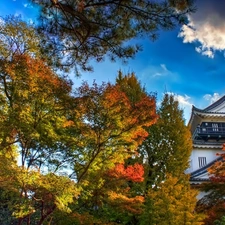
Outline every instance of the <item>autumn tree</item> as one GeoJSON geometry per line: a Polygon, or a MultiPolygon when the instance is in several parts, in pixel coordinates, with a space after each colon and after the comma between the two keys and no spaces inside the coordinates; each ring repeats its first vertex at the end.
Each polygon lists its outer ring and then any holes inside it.
{"type": "Polygon", "coordinates": [[[5,201],[5,205],[9,213],[8,217],[14,217],[18,224],[43,224],[44,221],[49,219],[55,211],[69,211],[68,203],[72,202],[79,192],[77,185],[67,177],[61,175],[65,163],[68,159],[69,149],[64,147],[65,145],[64,133],[69,122],[68,117],[66,112],[72,101],[71,92],[71,85],[70,81],[55,74],[47,65],[43,59],[39,48],[40,44],[36,30],[23,22],[17,17],[9,17],[1,21],[0,28],[1,41],[0,42],[0,58],[1,62],[0,69],[0,118],[1,122],[0,143],[0,154],[1,162],[0,169],[0,188],[2,192],[1,199],[5,201]]]}
{"type": "MultiPolygon", "coordinates": [[[[1,175],[1,187],[7,195],[8,190],[15,192],[15,203],[11,209],[12,215],[18,219],[18,224],[30,224],[34,222],[41,225],[44,221],[53,220],[55,213],[64,213],[69,210],[68,205],[79,196],[79,201],[87,199],[93,200],[94,193],[106,183],[105,174],[119,163],[124,163],[124,160],[136,154],[137,147],[148,135],[144,128],[153,124],[156,120],[155,107],[155,99],[146,96],[132,105],[126,94],[120,90],[118,86],[109,84],[98,85],[94,83],[91,88],[85,83],[72,94],[72,83],[65,78],[57,75],[48,67],[46,62],[38,57],[38,41],[33,42],[17,27],[13,27],[14,19],[8,23],[3,23],[2,29],[4,30],[6,38],[2,44],[0,75],[0,105],[1,120],[0,145],[2,157],[7,153],[11,156],[8,165],[1,175]],[[14,33],[12,43],[10,38],[14,33]],[[19,160],[17,165],[17,156],[19,160]],[[13,165],[10,161],[14,161],[13,165]]],[[[97,202],[102,202],[97,194],[97,200],[89,202],[94,206],[98,206],[97,202]]],[[[136,196],[129,196],[128,192],[127,201],[131,201],[136,196]]],[[[131,166],[127,172],[131,176],[131,166]]],[[[21,28],[25,29],[25,24],[21,24],[21,28]]],[[[121,176],[123,180],[128,177],[121,176]]],[[[16,24],[21,22],[16,20],[16,24]]],[[[80,204],[85,205],[85,201],[80,204]]],[[[109,197],[109,188],[107,193],[109,197]]],[[[6,161],[6,157],[2,161],[6,161]]]]}
{"type": "Polygon", "coordinates": [[[189,159],[192,148],[191,135],[189,130],[185,123],[183,116],[183,111],[179,107],[178,101],[176,101],[174,96],[169,94],[165,94],[158,110],[159,119],[158,119],[157,123],[147,129],[149,135],[140,148],[140,151],[145,155],[145,159],[147,164],[147,188],[153,186],[157,185],[163,180],[166,173],[169,173],[173,176],[179,178],[189,166],[189,159]]]}
{"type": "Polygon", "coordinates": [[[5,60],[9,61],[12,60],[15,55],[19,55],[28,54],[33,57],[43,57],[45,56],[41,54],[41,41],[40,36],[34,26],[23,21],[22,21],[21,17],[17,16],[7,16],[3,18],[1,18],[0,27],[0,60],[5,60]]]}
{"type": "MultiPolygon", "coordinates": [[[[143,98],[147,96],[148,94],[145,88],[136,77],[135,73],[129,73],[125,75],[120,71],[119,70],[118,75],[116,78],[116,84],[119,85],[121,91],[125,93],[131,102],[133,104],[134,104],[139,101],[143,98]]],[[[152,99],[153,98],[156,96],[151,95],[152,99]]]]}
{"type": "Polygon", "coordinates": [[[148,194],[148,200],[147,211],[142,215],[142,219],[140,224],[145,225],[153,225],[158,224],[162,225],[175,224],[182,224],[187,225],[191,224],[195,225],[199,225],[203,224],[204,215],[198,214],[195,211],[196,201],[196,197],[198,193],[195,189],[191,189],[189,183],[189,177],[184,174],[182,179],[174,177],[167,173],[165,177],[165,182],[161,182],[157,188],[149,189],[148,194]]]}
{"type": "MultiPolygon", "coordinates": [[[[225,165],[224,161],[225,155],[224,153],[218,153],[219,159],[218,157],[218,161],[213,164],[208,170],[210,182],[204,183],[201,185],[201,189],[199,189],[205,193],[204,197],[199,200],[197,205],[197,209],[199,212],[203,212],[207,214],[207,218],[203,221],[205,225],[218,224],[223,224],[225,212],[225,203],[224,199],[225,195],[224,187],[225,183],[225,165]]],[[[225,150],[225,146],[224,144],[222,149],[223,151],[225,150]]]]}
{"type": "Polygon", "coordinates": [[[89,1],[81,0],[77,1],[69,0],[30,0],[39,6],[41,11],[39,25],[39,29],[43,34],[43,44],[47,47],[44,49],[56,58],[55,63],[56,66],[64,67],[81,66],[82,69],[87,70],[93,69],[87,64],[90,59],[94,59],[101,62],[107,54],[113,62],[117,57],[125,60],[135,55],[142,47],[127,42],[133,39],[141,37],[149,37],[152,39],[156,39],[159,30],[169,30],[174,28],[177,24],[184,23],[187,14],[194,11],[193,0],[179,0],[151,1],[147,0],[139,1],[131,0],[133,1],[119,0],[110,1],[104,0],[99,1],[93,0],[89,1]]]}
{"type": "MultiPolygon", "coordinates": [[[[137,194],[132,196],[129,192],[123,194],[123,187],[127,187],[128,177],[135,177],[135,171],[138,178],[138,171],[131,168],[142,168],[137,165],[126,165],[126,160],[131,157],[135,156],[137,148],[148,135],[144,128],[150,126],[156,121],[155,106],[155,99],[148,97],[142,98],[133,105],[124,92],[121,91],[119,85],[106,84],[98,85],[95,83],[91,86],[85,83],[75,91],[75,100],[76,107],[74,111],[74,123],[79,123],[80,128],[76,136],[79,140],[75,152],[78,156],[75,161],[74,168],[74,176],[77,180],[84,190],[79,199],[81,205],[78,205],[79,210],[83,213],[87,212],[97,217],[107,218],[106,213],[103,209],[109,209],[109,201],[119,204],[119,199],[124,203],[134,200],[137,194]],[[116,180],[123,180],[120,182],[114,182],[110,185],[109,173],[112,175],[112,169],[116,170],[120,165],[123,171],[116,180]],[[117,200],[112,201],[108,200],[117,194],[117,200]]],[[[111,211],[105,210],[109,213],[111,211]]]]}
{"type": "Polygon", "coordinates": [[[77,175],[78,181],[84,178],[87,174],[87,169],[94,166],[99,169],[111,167],[111,166],[104,163],[105,159],[112,159],[111,164],[123,162],[123,160],[135,153],[137,147],[145,138],[148,135],[144,128],[146,126],[150,126],[154,123],[156,118],[155,109],[155,100],[149,97],[143,98],[134,105],[131,104],[125,93],[120,90],[118,86],[109,84],[105,84],[98,86],[95,82],[91,88],[86,82],[81,87],[77,89],[76,98],[76,113],[75,118],[79,118],[81,122],[80,126],[80,140],[85,140],[86,142],[83,141],[80,150],[86,158],[81,159],[81,161],[77,163],[80,172],[77,175]],[[94,159],[96,163],[92,163],[94,159]]]}
{"type": "Polygon", "coordinates": [[[148,131],[149,135],[140,147],[139,150],[144,157],[144,161],[146,165],[145,191],[146,195],[145,202],[145,211],[143,214],[143,224],[175,224],[174,221],[181,221],[177,224],[187,224],[190,222],[187,222],[193,215],[191,210],[193,210],[197,200],[195,197],[196,193],[190,190],[190,185],[188,181],[188,177],[183,174],[189,165],[189,159],[192,148],[191,137],[188,127],[186,127],[183,116],[183,112],[179,107],[178,101],[176,101],[174,96],[169,94],[165,94],[158,110],[158,118],[157,123],[146,129],[148,131]],[[189,219],[185,222],[178,219],[177,215],[181,216],[180,209],[184,213],[186,213],[190,215],[189,219]],[[184,210],[186,203],[192,194],[193,193],[191,207],[184,210]],[[184,192],[179,193],[179,189],[183,189],[184,192]],[[166,216],[165,214],[167,210],[170,215],[166,216]],[[160,215],[164,219],[160,220],[160,215]],[[178,192],[181,196],[178,198],[178,192]],[[162,195],[168,195],[164,198],[162,195]],[[175,207],[173,212],[172,207],[175,207]],[[162,205],[166,207],[163,209],[162,205]]]}
{"type": "MultiPolygon", "coordinates": [[[[1,141],[0,145],[3,156],[5,151],[13,155],[14,151],[19,154],[20,163],[10,164],[8,169],[0,176],[2,180],[0,187],[6,190],[13,190],[16,196],[12,215],[18,219],[18,224],[32,224],[33,220],[37,225],[49,220],[55,221],[53,216],[57,213],[69,212],[68,203],[77,203],[79,207],[77,219],[84,212],[98,218],[95,211],[89,212],[97,207],[99,212],[104,201],[119,204],[134,203],[128,211],[137,208],[137,202],[142,203],[142,198],[127,192],[126,196],[122,192],[123,184],[118,192],[116,186],[107,187],[108,180],[106,174],[120,163],[123,164],[126,159],[135,155],[137,147],[148,135],[144,128],[153,124],[156,120],[155,107],[155,100],[147,96],[134,104],[132,104],[126,94],[120,90],[118,86],[109,84],[98,85],[94,83],[92,87],[85,83],[72,94],[70,82],[56,75],[47,67],[43,61],[24,54],[20,55],[15,54],[10,61],[3,61],[1,69],[1,77],[0,81],[2,105],[1,110],[1,141]],[[61,176],[62,171],[67,176],[61,176]],[[69,180],[69,174],[74,180],[69,180]],[[112,197],[117,195],[116,200],[112,197]]],[[[128,181],[138,182],[138,165],[126,167],[119,178],[128,181]]],[[[16,155],[11,160],[16,161],[16,155]]]]}
{"type": "Polygon", "coordinates": [[[9,201],[8,205],[12,212],[12,216],[18,219],[18,224],[31,224],[31,220],[37,224],[42,224],[55,210],[68,210],[67,205],[70,202],[79,194],[79,188],[68,177],[60,176],[65,160],[68,161],[68,152],[64,145],[63,132],[66,128],[68,121],[65,111],[71,101],[70,96],[71,87],[69,82],[55,75],[45,64],[42,60],[36,59],[24,54],[14,54],[10,61],[6,60],[2,61],[0,71],[1,124],[0,146],[2,161],[1,168],[5,168],[0,172],[1,182],[0,187],[4,190],[4,194],[10,192],[14,193],[13,204],[9,201]],[[19,161],[17,162],[17,156],[19,161]]]}

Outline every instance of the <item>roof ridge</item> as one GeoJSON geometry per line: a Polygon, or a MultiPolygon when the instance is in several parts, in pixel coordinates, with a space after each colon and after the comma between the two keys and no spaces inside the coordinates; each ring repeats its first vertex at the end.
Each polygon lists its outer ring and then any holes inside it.
{"type": "Polygon", "coordinates": [[[219,105],[223,102],[225,101],[225,95],[223,96],[213,103],[204,109],[204,111],[207,111],[219,105]]]}

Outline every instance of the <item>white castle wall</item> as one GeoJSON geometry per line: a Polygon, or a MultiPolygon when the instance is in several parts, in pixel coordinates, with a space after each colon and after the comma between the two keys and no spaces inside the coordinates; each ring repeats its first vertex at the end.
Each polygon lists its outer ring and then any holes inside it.
{"type": "Polygon", "coordinates": [[[206,157],[206,162],[207,164],[211,162],[217,158],[218,156],[217,157],[216,153],[222,153],[222,150],[212,149],[210,149],[194,148],[191,154],[190,161],[190,167],[187,171],[187,173],[190,173],[194,171],[199,169],[200,168],[199,163],[199,157],[206,157]]]}

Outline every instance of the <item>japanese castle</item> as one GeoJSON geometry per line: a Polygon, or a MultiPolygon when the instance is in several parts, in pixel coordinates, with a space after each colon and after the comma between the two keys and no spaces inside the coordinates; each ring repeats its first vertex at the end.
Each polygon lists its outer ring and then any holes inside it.
{"type": "Polygon", "coordinates": [[[193,148],[190,161],[190,169],[186,172],[190,174],[190,182],[193,184],[198,183],[209,180],[207,170],[213,163],[218,160],[222,160],[220,156],[217,156],[217,153],[223,153],[222,148],[225,141],[225,96],[224,96],[204,109],[200,109],[193,106],[191,116],[189,123],[190,128],[192,136],[193,144],[193,148]]]}

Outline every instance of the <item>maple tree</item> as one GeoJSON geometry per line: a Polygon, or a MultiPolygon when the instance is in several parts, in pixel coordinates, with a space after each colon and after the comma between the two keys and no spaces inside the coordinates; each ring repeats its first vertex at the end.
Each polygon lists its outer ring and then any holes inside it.
{"type": "MultiPolygon", "coordinates": [[[[225,214],[225,207],[224,209],[225,203],[224,198],[225,194],[224,190],[225,178],[225,165],[224,161],[225,155],[224,153],[217,153],[218,157],[219,155],[218,161],[215,162],[208,170],[210,182],[204,183],[200,186],[201,191],[205,192],[205,193],[204,197],[199,200],[197,205],[197,209],[199,212],[203,212],[207,214],[208,217],[204,220],[204,225],[209,225],[213,224],[217,219],[217,223],[219,224],[219,220],[224,220],[222,219],[225,214]]],[[[224,152],[225,148],[224,144],[222,149],[224,152]]]]}
{"type": "MultiPolygon", "coordinates": [[[[138,213],[138,205],[143,203],[143,198],[130,192],[121,193],[126,182],[138,182],[143,181],[143,167],[137,164],[121,167],[126,159],[135,155],[137,147],[148,135],[144,128],[151,125],[156,121],[155,106],[155,100],[147,96],[132,104],[127,96],[117,85],[105,84],[98,86],[95,82],[91,88],[86,82],[72,94],[71,83],[64,78],[58,76],[51,71],[42,60],[30,56],[26,54],[19,55],[15,54],[10,60],[4,60],[1,66],[0,83],[2,104],[1,111],[1,137],[0,148],[10,153],[15,147],[15,154],[19,155],[20,164],[9,164],[9,168],[5,170],[6,174],[1,174],[2,186],[6,194],[8,189],[16,195],[12,212],[13,217],[18,218],[18,224],[30,224],[35,221],[38,225],[46,221],[55,221],[54,215],[69,211],[68,203],[77,204],[97,219],[95,212],[90,212],[88,208],[90,204],[94,207],[99,207],[104,203],[118,206],[117,211],[129,203],[129,207],[124,211],[127,215],[129,211],[138,213]],[[120,172],[118,180],[123,180],[123,184],[107,187],[109,174],[117,171],[120,166],[120,172]],[[67,168],[66,177],[60,175],[64,168],[65,162],[67,168]],[[107,197],[102,198],[102,189],[107,193],[107,197]],[[68,177],[70,172],[72,177],[76,182],[71,181],[68,177]],[[75,200],[79,195],[79,201],[75,200]],[[87,199],[89,202],[86,206],[87,199]]],[[[84,213],[77,213],[76,219],[84,213]]],[[[74,210],[71,215],[76,215],[74,210]]]]}
{"type": "Polygon", "coordinates": [[[121,222],[125,224],[134,224],[138,222],[136,219],[142,212],[143,207],[144,197],[130,186],[131,183],[136,183],[143,182],[143,178],[144,172],[142,165],[134,164],[136,165],[126,167],[122,164],[118,164],[114,167],[103,173],[102,174],[99,170],[97,174],[93,173],[90,177],[89,182],[87,186],[83,188],[84,192],[80,196],[78,203],[78,205],[74,206],[76,212],[80,211],[80,214],[70,214],[76,218],[80,218],[81,221],[96,221],[93,223],[100,224],[120,224],[121,222]]]}
{"type": "Polygon", "coordinates": [[[12,216],[18,219],[18,224],[31,224],[31,220],[37,224],[41,224],[56,210],[68,210],[67,205],[78,195],[79,190],[74,182],[68,178],[52,173],[60,170],[66,152],[60,146],[61,140],[63,136],[59,133],[64,128],[67,121],[65,110],[69,103],[71,87],[68,81],[55,75],[46,65],[43,61],[31,57],[25,54],[14,54],[10,60],[7,59],[1,62],[0,79],[1,119],[1,128],[0,143],[2,162],[1,168],[5,169],[0,173],[1,181],[0,186],[6,196],[7,193],[14,193],[13,200],[8,202],[8,206],[12,213],[12,216]]]}
{"type": "Polygon", "coordinates": [[[0,174],[2,197],[5,201],[5,206],[9,212],[8,216],[16,224],[41,224],[50,218],[55,211],[69,211],[68,205],[79,194],[79,189],[75,183],[68,178],[59,174],[67,157],[67,151],[64,146],[63,140],[63,132],[66,128],[68,121],[66,111],[71,102],[71,85],[70,81],[53,73],[53,71],[48,67],[46,62],[39,58],[41,55],[39,47],[39,39],[35,30],[32,26],[28,26],[17,17],[9,17],[1,22],[0,31],[1,38],[0,45],[0,58],[1,62],[0,69],[0,117],[1,123],[0,142],[1,156],[0,174]]]}
{"type": "Polygon", "coordinates": [[[84,82],[83,85],[75,90],[75,97],[73,101],[75,106],[70,115],[70,120],[74,122],[68,127],[68,131],[73,138],[70,137],[70,147],[74,147],[74,165],[72,177],[74,177],[82,188],[77,205],[74,205],[74,209],[70,216],[75,220],[80,218],[84,219],[84,214],[89,222],[91,217],[96,224],[98,220],[104,221],[104,224],[119,220],[128,221],[132,220],[131,215],[142,213],[139,206],[143,204],[143,197],[130,187],[130,183],[138,183],[143,181],[144,170],[142,165],[138,163],[131,164],[127,164],[127,160],[137,155],[137,146],[141,144],[148,134],[144,128],[151,125],[155,122],[157,117],[155,113],[155,99],[146,95],[139,99],[135,103],[130,101],[125,92],[121,90],[119,85],[106,84],[98,85],[95,83],[91,86],[84,82]]]}
{"type": "Polygon", "coordinates": [[[85,83],[79,88],[78,87],[75,101],[77,102],[76,107],[76,120],[80,119],[80,143],[83,143],[80,146],[79,153],[83,155],[83,158],[75,164],[76,170],[80,172],[77,174],[78,182],[86,176],[88,169],[101,170],[107,169],[113,167],[117,163],[123,163],[124,160],[134,154],[138,146],[146,137],[148,135],[144,128],[152,125],[156,121],[155,106],[155,100],[149,97],[146,97],[132,106],[125,93],[120,90],[118,86],[109,84],[105,84],[98,86],[94,83],[92,87],[85,83]]]}
{"type": "Polygon", "coordinates": [[[67,120],[63,112],[67,102],[63,100],[68,99],[71,88],[69,81],[63,80],[62,78],[58,77],[40,60],[32,58],[26,55],[17,55],[9,62],[3,62],[1,66],[0,79],[1,96],[4,106],[2,109],[2,115],[5,115],[4,120],[1,125],[8,130],[8,133],[5,132],[4,136],[0,144],[1,147],[5,147],[8,143],[8,137],[11,135],[15,142],[19,144],[21,156],[21,164],[28,167],[37,166],[39,169],[44,163],[50,163],[51,159],[51,156],[54,157],[54,151],[57,151],[58,147],[55,143],[59,137],[57,133],[57,125],[62,126],[67,120]],[[52,148],[51,152],[48,148],[52,148]],[[45,161],[47,157],[49,160],[45,161]]]}

